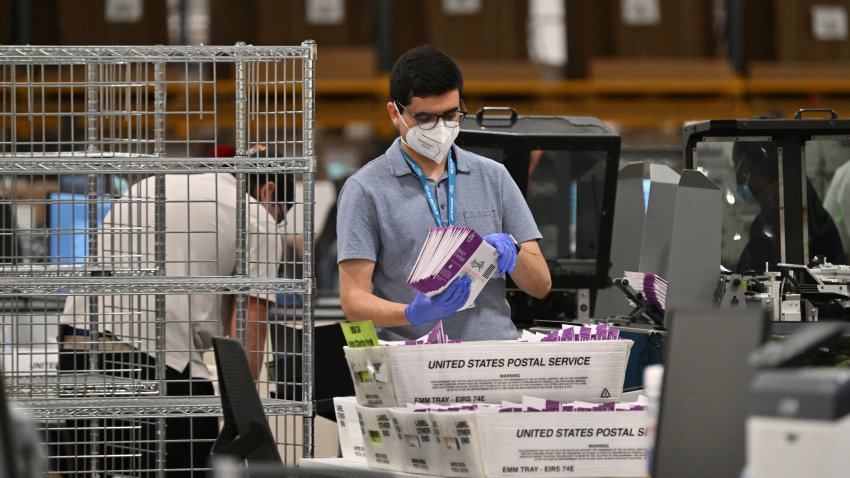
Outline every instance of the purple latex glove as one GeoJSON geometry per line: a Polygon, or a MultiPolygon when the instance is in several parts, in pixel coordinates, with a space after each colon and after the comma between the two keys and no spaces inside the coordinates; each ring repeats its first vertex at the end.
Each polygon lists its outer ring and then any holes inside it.
{"type": "Polygon", "coordinates": [[[407,319],[411,324],[420,325],[442,319],[451,315],[463,306],[469,298],[471,287],[471,277],[464,276],[455,280],[445,289],[431,298],[419,291],[411,304],[405,308],[405,314],[407,319]]]}
{"type": "Polygon", "coordinates": [[[517,260],[517,249],[514,241],[511,236],[505,233],[496,233],[485,236],[483,239],[497,250],[499,254],[498,265],[497,263],[499,276],[503,276],[507,273],[512,273],[516,266],[517,260]]]}

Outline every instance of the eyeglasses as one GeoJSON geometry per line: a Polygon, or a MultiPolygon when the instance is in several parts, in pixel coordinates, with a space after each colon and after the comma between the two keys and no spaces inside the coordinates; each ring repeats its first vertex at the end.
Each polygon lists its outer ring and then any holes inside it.
{"type": "Polygon", "coordinates": [[[454,128],[458,127],[462,122],[467,114],[465,106],[462,99],[460,103],[462,110],[456,110],[440,115],[426,112],[415,114],[397,101],[395,101],[396,105],[400,107],[416,120],[419,127],[425,130],[433,129],[438,123],[441,118],[447,127],[454,128]]]}

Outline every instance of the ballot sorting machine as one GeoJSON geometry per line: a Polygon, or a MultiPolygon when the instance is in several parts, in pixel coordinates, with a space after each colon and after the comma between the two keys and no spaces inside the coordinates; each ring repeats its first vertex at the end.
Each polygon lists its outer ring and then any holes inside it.
{"type": "MultiPolygon", "coordinates": [[[[275,348],[249,350],[251,362],[277,364],[272,375],[263,369],[255,384],[281,456],[289,465],[313,453],[312,357],[313,295],[314,87],[315,42],[308,41],[298,46],[258,47],[248,45],[183,47],[157,46],[52,47],[0,46],[0,332],[2,336],[2,368],[8,399],[35,419],[47,449],[49,471],[59,476],[164,476],[168,419],[223,416],[219,396],[166,397],[166,390],[187,385],[166,378],[166,365],[173,353],[202,358],[215,381],[214,360],[205,352],[211,340],[188,318],[199,304],[216,302],[218,315],[232,304],[235,323],[210,323],[205,329],[226,333],[230,325],[242,343],[250,343],[249,304],[262,303],[280,330],[298,330],[298,341],[276,336],[275,348]],[[218,198],[218,189],[204,191],[204,201],[230,204],[236,221],[223,225],[224,214],[199,225],[191,190],[175,197],[166,187],[168,178],[214,173],[221,183],[235,183],[236,195],[218,198]],[[263,204],[249,199],[256,174],[285,174],[279,188],[303,187],[303,195],[279,195],[263,204]],[[165,250],[172,236],[181,236],[187,248],[212,251],[177,263],[165,250]],[[103,365],[106,355],[138,351],[155,362],[131,360],[120,373],[103,365]],[[169,230],[169,214],[182,208],[186,226],[169,230]],[[230,260],[234,270],[210,274],[197,271],[230,260]],[[184,317],[166,316],[170,301],[183,301],[184,317]],[[186,343],[171,340],[171,320],[186,333],[186,343]],[[268,221],[272,208],[277,215],[288,209],[285,222],[268,221]],[[152,186],[145,195],[132,188],[142,180],[152,186]],[[270,223],[254,229],[253,216],[270,223]],[[61,366],[69,356],[75,367],[61,366]],[[62,318],[72,327],[59,327],[62,318]],[[255,252],[260,242],[266,250],[255,252]]],[[[187,424],[186,453],[196,453],[194,433],[187,424]]],[[[205,469],[206,456],[190,465],[193,472],[205,469]]]]}
{"type": "Polygon", "coordinates": [[[847,189],[850,170],[850,120],[842,119],[832,110],[799,110],[793,119],[762,117],[751,119],[705,121],[686,126],[683,130],[686,167],[699,169],[721,188],[723,227],[721,243],[721,264],[728,272],[718,286],[717,299],[724,307],[758,302],[771,311],[775,323],[850,319],[850,269],[847,265],[850,247],[850,195],[847,189]]]}

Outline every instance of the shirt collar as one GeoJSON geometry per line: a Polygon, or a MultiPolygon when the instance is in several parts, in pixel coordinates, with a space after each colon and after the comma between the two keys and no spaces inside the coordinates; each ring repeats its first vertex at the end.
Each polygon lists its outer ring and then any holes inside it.
{"type": "MultiPolygon", "coordinates": [[[[394,176],[399,177],[409,174],[413,174],[410,168],[401,152],[400,145],[401,140],[399,136],[390,146],[385,153],[389,160],[391,172],[394,176]]],[[[472,168],[469,161],[466,158],[467,152],[453,144],[453,157],[456,162],[456,167],[458,172],[467,173],[471,172],[472,168]]]]}

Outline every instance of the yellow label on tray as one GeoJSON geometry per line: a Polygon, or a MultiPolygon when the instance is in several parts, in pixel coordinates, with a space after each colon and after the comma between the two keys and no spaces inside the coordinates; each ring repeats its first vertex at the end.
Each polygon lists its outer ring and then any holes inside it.
{"type": "Polygon", "coordinates": [[[347,345],[351,348],[371,347],[378,346],[378,337],[374,326],[372,322],[367,320],[359,322],[344,322],[339,324],[342,328],[347,345]]]}

